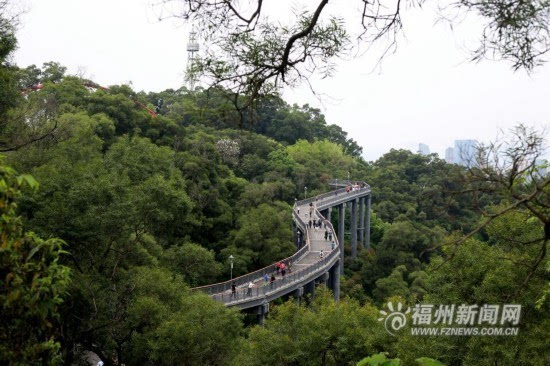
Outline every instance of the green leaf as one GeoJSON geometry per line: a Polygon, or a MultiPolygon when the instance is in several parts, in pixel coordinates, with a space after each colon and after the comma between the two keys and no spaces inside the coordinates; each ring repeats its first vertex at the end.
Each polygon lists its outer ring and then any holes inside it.
{"type": "Polygon", "coordinates": [[[430,358],[422,357],[415,360],[418,364],[420,366],[445,366],[444,364],[439,361],[430,358]]]}
{"type": "Polygon", "coordinates": [[[34,255],[35,254],[39,251],[42,246],[43,245],[38,245],[34,247],[30,252],[26,259],[26,261],[29,261],[34,255]]]}
{"type": "Polygon", "coordinates": [[[30,188],[35,189],[35,190],[39,188],[39,184],[37,180],[32,176],[28,174],[24,174],[20,176],[27,184],[30,188]]]}
{"type": "Polygon", "coordinates": [[[386,353],[380,353],[373,356],[365,358],[358,363],[357,366],[400,366],[400,360],[398,359],[388,359],[386,355],[388,354],[386,353]]]}

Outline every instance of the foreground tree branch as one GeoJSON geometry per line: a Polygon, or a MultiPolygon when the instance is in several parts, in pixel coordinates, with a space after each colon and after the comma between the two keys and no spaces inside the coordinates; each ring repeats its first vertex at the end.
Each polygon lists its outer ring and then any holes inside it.
{"type": "MultiPolygon", "coordinates": [[[[469,166],[464,172],[462,178],[466,188],[456,194],[473,196],[475,207],[482,216],[481,222],[474,229],[454,240],[431,247],[427,251],[437,250],[444,246],[450,246],[454,248],[438,268],[454,258],[457,247],[484,230],[497,219],[503,217],[512,212],[526,212],[532,217],[539,221],[543,230],[543,236],[523,244],[537,247],[536,254],[527,260],[528,271],[523,283],[524,287],[528,283],[545,259],[547,254],[547,248],[550,237],[550,176],[544,171],[547,167],[541,160],[545,147],[544,131],[540,132],[520,124],[511,131],[511,136],[507,139],[503,139],[487,144],[478,145],[477,154],[469,161],[469,166]],[[500,204],[483,204],[483,198],[490,198],[500,204]]],[[[511,240],[512,245],[519,244],[511,240]]]]}
{"type": "MultiPolygon", "coordinates": [[[[282,86],[294,87],[304,82],[309,82],[312,76],[328,77],[334,74],[334,60],[352,49],[350,41],[355,38],[359,47],[380,43],[384,44],[380,60],[397,47],[399,36],[403,30],[402,14],[405,9],[422,6],[425,0],[360,0],[361,12],[356,21],[360,23],[362,31],[352,36],[346,30],[355,19],[342,19],[332,15],[328,0],[318,0],[309,11],[295,11],[293,23],[281,24],[273,20],[262,0],[237,1],[231,0],[165,0],[156,4],[156,9],[161,9],[159,19],[175,17],[191,22],[208,47],[190,71],[212,87],[220,87],[229,91],[227,96],[241,113],[252,107],[255,101],[278,92],[282,86]]],[[[533,0],[528,1],[518,0],[459,0],[441,7],[444,17],[453,23],[459,18],[472,13],[478,15],[485,23],[479,42],[479,47],[472,53],[472,60],[501,59],[511,62],[514,69],[522,68],[529,71],[543,63],[550,48],[550,5],[549,1],[533,0]]]]}

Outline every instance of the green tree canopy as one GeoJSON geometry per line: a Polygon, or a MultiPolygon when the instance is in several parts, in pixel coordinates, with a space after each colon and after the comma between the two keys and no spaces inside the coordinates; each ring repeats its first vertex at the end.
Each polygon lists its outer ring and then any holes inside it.
{"type": "Polygon", "coordinates": [[[0,157],[0,275],[2,283],[0,290],[0,353],[0,363],[8,365],[41,365],[60,364],[59,349],[59,308],[62,303],[70,281],[70,269],[60,264],[60,258],[63,253],[63,241],[53,238],[45,240],[34,233],[25,230],[17,211],[17,200],[22,196],[22,190],[38,189],[38,184],[30,175],[17,175],[15,171],[3,163],[0,157]]]}

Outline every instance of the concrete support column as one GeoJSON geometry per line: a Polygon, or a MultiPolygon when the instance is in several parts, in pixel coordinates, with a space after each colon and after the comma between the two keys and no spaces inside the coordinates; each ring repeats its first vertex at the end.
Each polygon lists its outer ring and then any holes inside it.
{"type": "Polygon", "coordinates": [[[341,204],[338,206],[339,210],[338,215],[339,213],[338,232],[338,238],[340,250],[340,273],[343,274],[344,270],[344,232],[345,228],[344,224],[345,212],[345,204],[341,204]]]}
{"type": "Polygon", "coordinates": [[[364,227],[365,227],[365,231],[364,248],[368,249],[369,247],[370,249],[370,219],[371,199],[371,195],[369,194],[366,198],[366,211],[364,227]]]}
{"type": "Polygon", "coordinates": [[[364,242],[364,234],[365,230],[364,219],[364,211],[365,197],[361,197],[360,199],[359,197],[359,223],[358,232],[359,236],[358,240],[360,244],[361,244],[363,248],[365,247],[364,242]]]}
{"type": "Polygon", "coordinates": [[[351,203],[351,208],[350,217],[351,223],[350,227],[351,233],[351,252],[352,258],[356,258],[357,254],[357,199],[354,199],[351,203]]]}
{"type": "Polygon", "coordinates": [[[292,292],[292,296],[299,305],[300,303],[301,298],[304,294],[304,287],[299,287],[294,291],[292,292]]]}
{"type": "Polygon", "coordinates": [[[330,286],[333,292],[334,297],[335,301],[338,301],[340,296],[340,265],[338,260],[331,269],[330,272],[330,286]]]}
{"type": "Polygon", "coordinates": [[[312,298],[313,300],[315,293],[315,280],[313,280],[305,285],[304,288],[304,293],[309,295],[311,300],[312,298]]]}
{"type": "Polygon", "coordinates": [[[327,272],[318,278],[319,283],[321,283],[325,285],[326,287],[329,283],[329,273],[327,272]]]}
{"type": "Polygon", "coordinates": [[[326,218],[330,223],[331,221],[331,213],[332,209],[331,207],[327,209],[327,213],[326,218]]]}
{"type": "Polygon", "coordinates": [[[258,322],[259,325],[264,326],[265,322],[265,319],[269,311],[269,303],[265,303],[260,305],[259,305],[256,310],[256,311],[258,322]]]}

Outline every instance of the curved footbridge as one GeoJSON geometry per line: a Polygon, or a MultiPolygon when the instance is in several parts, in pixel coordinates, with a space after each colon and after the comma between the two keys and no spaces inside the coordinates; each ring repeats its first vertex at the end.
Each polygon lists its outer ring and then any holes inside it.
{"type": "Polygon", "coordinates": [[[276,263],[226,282],[194,288],[209,294],[214,300],[222,302],[227,306],[235,306],[241,309],[252,309],[257,315],[261,324],[269,310],[269,302],[278,298],[291,295],[298,298],[307,293],[314,294],[316,284],[324,283],[334,292],[335,300],[339,298],[340,273],[343,273],[345,222],[347,215],[350,221],[349,228],[352,258],[356,256],[358,242],[368,249],[370,241],[370,211],[371,193],[370,186],[364,182],[352,182],[338,179],[329,184],[337,189],[295,203],[292,214],[294,235],[297,251],[290,257],[281,260],[289,269],[284,277],[277,272],[276,263]],[[331,222],[331,216],[334,209],[338,210],[338,230],[336,231],[331,222]],[[322,228],[316,228],[309,225],[310,220],[322,220],[322,228]],[[265,274],[269,276],[276,274],[276,280],[272,282],[263,280],[265,274]],[[332,234],[334,250],[330,240],[325,240],[326,229],[332,234]],[[232,283],[236,284],[236,292],[232,293],[232,283]],[[355,186],[354,191],[339,187],[348,187],[355,186]],[[253,287],[249,286],[252,281],[253,287]]]}

